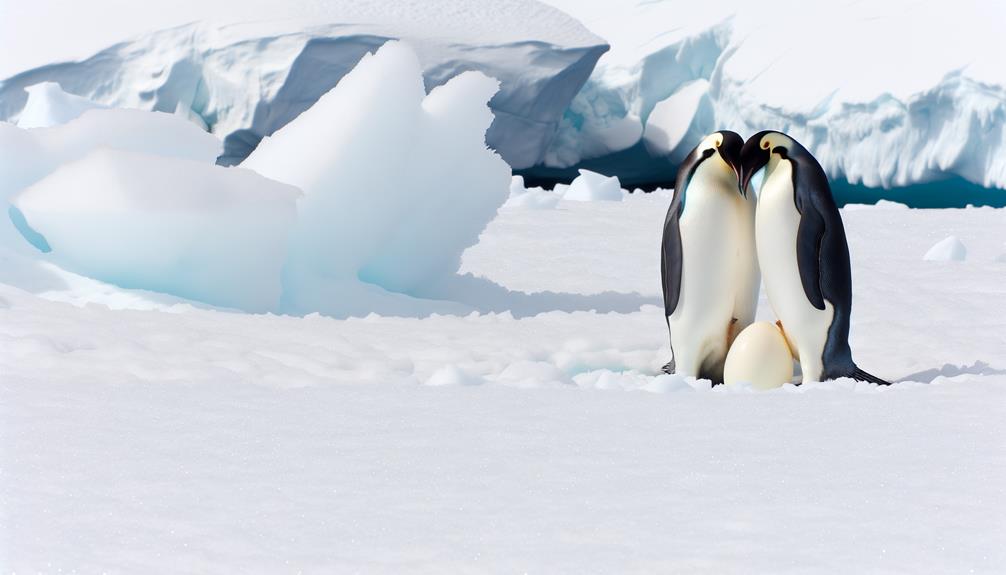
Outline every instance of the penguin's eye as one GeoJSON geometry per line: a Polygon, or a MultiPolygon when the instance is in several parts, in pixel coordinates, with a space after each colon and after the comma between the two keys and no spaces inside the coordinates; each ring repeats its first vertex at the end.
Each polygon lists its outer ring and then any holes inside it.
{"type": "Polygon", "coordinates": [[[763,141],[761,147],[766,150],[770,148],[770,143],[767,141],[763,141]]]}

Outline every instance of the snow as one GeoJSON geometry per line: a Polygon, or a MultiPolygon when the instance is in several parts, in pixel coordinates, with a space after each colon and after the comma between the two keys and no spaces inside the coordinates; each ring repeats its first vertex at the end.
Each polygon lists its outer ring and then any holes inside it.
{"type": "Polygon", "coordinates": [[[388,0],[357,2],[350,0],[216,0],[212,2],[182,0],[160,5],[134,5],[116,0],[96,0],[81,7],[54,0],[4,6],[0,26],[0,119],[15,120],[25,103],[24,87],[44,81],[58,82],[65,91],[117,108],[136,108],[182,114],[205,126],[226,143],[221,162],[231,166],[245,158],[262,137],[272,134],[312,105],[363,57],[391,39],[404,39],[417,50],[428,90],[465,71],[476,70],[501,80],[501,89],[490,104],[497,117],[487,137],[490,145],[515,167],[528,167],[540,161],[563,113],[607,46],[576,20],[535,0],[503,0],[491,3],[474,0],[388,0]]]}
{"type": "Polygon", "coordinates": [[[951,235],[932,246],[925,254],[923,258],[926,261],[964,261],[967,257],[967,251],[966,247],[957,236],[951,235]]]}
{"type": "MultiPolygon", "coordinates": [[[[887,378],[917,382],[882,388],[846,380],[759,392],[658,374],[669,353],[660,305],[658,242],[670,194],[658,193],[612,202],[561,202],[556,210],[503,210],[463,258],[463,269],[545,303],[545,289],[573,308],[564,312],[553,299],[537,316],[508,313],[340,319],[227,313],[153,300],[154,295],[70,281],[72,275],[14,274],[8,258],[0,268],[0,500],[0,544],[5,568],[15,571],[237,571],[251,573],[295,571],[574,571],[833,572],[998,572],[1006,562],[1003,540],[1006,398],[1006,294],[994,256],[1003,250],[1003,209],[844,211],[856,281],[851,344],[860,365],[887,378]],[[917,255],[951,233],[968,244],[971,258],[954,266],[930,265],[917,255]],[[86,302],[117,294],[121,305],[169,310],[114,310],[86,302]],[[637,294],[632,308],[617,308],[602,293],[637,294]]],[[[758,319],[771,319],[767,302],[762,300],[758,319]]]]}
{"type": "Polygon", "coordinates": [[[552,191],[547,191],[540,187],[525,188],[523,177],[518,175],[512,177],[510,189],[510,195],[503,207],[507,208],[526,209],[554,209],[562,198],[562,194],[552,191]]]}
{"type": "Polygon", "coordinates": [[[298,203],[298,223],[291,236],[290,258],[284,273],[284,311],[299,313],[320,311],[332,315],[365,314],[380,308],[375,300],[402,299],[385,293],[427,296],[425,288],[457,272],[462,251],[472,245],[506,199],[511,176],[509,166],[485,144],[485,132],[494,117],[486,104],[499,87],[496,81],[478,72],[465,72],[427,94],[422,83],[422,69],[414,52],[403,43],[391,42],[361,62],[311,108],[262,143],[241,166],[305,191],[304,199],[298,203]],[[346,289],[357,293],[356,297],[346,296],[346,289]]]}
{"type": "Polygon", "coordinates": [[[89,109],[102,108],[103,106],[85,98],[64,92],[56,82],[43,82],[26,88],[28,99],[18,118],[17,126],[25,129],[32,128],[47,127],[64,124],[78,117],[89,109]]]}
{"type": "Polygon", "coordinates": [[[301,193],[298,189],[270,181],[248,170],[222,168],[213,164],[102,148],[76,161],[66,164],[12,198],[12,202],[33,230],[45,238],[45,247],[52,249],[51,260],[63,268],[124,287],[160,291],[221,306],[259,312],[277,310],[281,292],[280,274],[287,257],[287,237],[296,219],[296,202],[301,193]]]}
{"type": "MultiPolygon", "coordinates": [[[[577,18],[612,45],[611,51],[602,57],[588,82],[574,100],[545,159],[548,166],[565,167],[635,146],[638,140],[606,138],[606,127],[625,121],[642,122],[651,136],[644,141],[654,156],[674,151],[676,137],[663,144],[658,128],[665,124],[674,136],[694,124],[701,133],[724,127],[747,136],[763,129],[781,129],[813,151],[831,176],[877,188],[901,187],[958,177],[987,188],[1006,188],[1006,73],[998,61],[1006,46],[998,24],[1006,19],[1006,5],[967,0],[949,6],[936,0],[843,4],[780,2],[770,8],[742,1],[707,3],[673,0],[616,3],[546,0],[577,18]]],[[[661,162],[650,161],[650,177],[661,177],[661,162]]]]}
{"type": "Polygon", "coordinates": [[[564,200],[585,202],[590,201],[613,201],[620,202],[624,197],[618,179],[615,175],[610,177],[587,170],[581,169],[579,177],[575,178],[563,195],[564,200]]]}

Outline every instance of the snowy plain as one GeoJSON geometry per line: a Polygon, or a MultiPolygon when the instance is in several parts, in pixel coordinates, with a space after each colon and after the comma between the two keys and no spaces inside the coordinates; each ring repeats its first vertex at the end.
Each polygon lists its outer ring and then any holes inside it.
{"type": "MultiPolygon", "coordinates": [[[[5,572],[668,572],[774,572],[996,573],[1006,567],[1006,311],[1005,214],[1002,209],[928,210],[852,206],[843,210],[854,264],[853,351],[861,366],[900,383],[888,389],[842,381],[756,392],[657,374],[669,351],[659,305],[657,245],[669,195],[659,193],[612,202],[559,202],[555,209],[504,208],[463,258],[462,270],[512,289],[516,312],[346,319],[245,314],[214,310],[157,295],[120,289],[5,254],[0,279],[0,564],[5,572]],[[968,247],[965,261],[923,261],[926,250],[952,234],[968,247]]],[[[763,300],[758,316],[771,318],[763,300]]]]}

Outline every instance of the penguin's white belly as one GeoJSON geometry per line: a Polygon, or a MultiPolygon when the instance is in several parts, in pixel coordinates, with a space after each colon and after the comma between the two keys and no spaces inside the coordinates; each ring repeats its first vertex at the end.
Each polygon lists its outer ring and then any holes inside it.
{"type": "Polygon", "coordinates": [[[788,161],[782,161],[766,178],[759,194],[756,216],[756,239],[758,258],[767,295],[771,305],[800,361],[804,382],[821,380],[823,372],[823,353],[834,312],[832,304],[825,299],[825,310],[816,309],[807,298],[800,276],[797,255],[797,235],[801,217],[795,206],[792,184],[792,173],[788,161]]]}
{"type": "Polygon", "coordinates": [[[668,320],[677,373],[696,377],[703,365],[718,364],[720,371],[726,355],[729,330],[734,308],[737,283],[739,227],[737,223],[742,203],[738,193],[727,188],[727,192],[691,193],[679,223],[682,249],[682,270],[678,304],[668,320]]]}

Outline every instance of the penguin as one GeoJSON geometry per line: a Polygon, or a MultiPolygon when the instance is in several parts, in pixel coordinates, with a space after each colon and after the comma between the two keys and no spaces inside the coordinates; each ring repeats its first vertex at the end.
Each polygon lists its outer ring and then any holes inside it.
{"type": "Polygon", "coordinates": [[[890,383],[862,370],[853,361],[849,340],[852,289],[850,257],[844,227],[824,170],[809,151],[788,135],[777,131],[762,131],[748,139],[741,152],[741,184],[746,190],[755,174],[764,168],[765,174],[758,191],[755,232],[757,253],[768,299],[794,354],[801,366],[803,383],[845,377],[885,385],[890,383]]]}
{"type": "Polygon", "coordinates": [[[685,159],[679,168],[672,200],[665,218],[661,249],[661,270],[664,306],[673,359],[662,369],[667,372],[711,380],[715,384],[722,383],[724,363],[730,345],[738,333],[752,323],[756,311],[760,279],[754,244],[754,198],[747,195],[740,186],[740,153],[744,140],[732,131],[719,131],[706,136],[685,159]]]}

